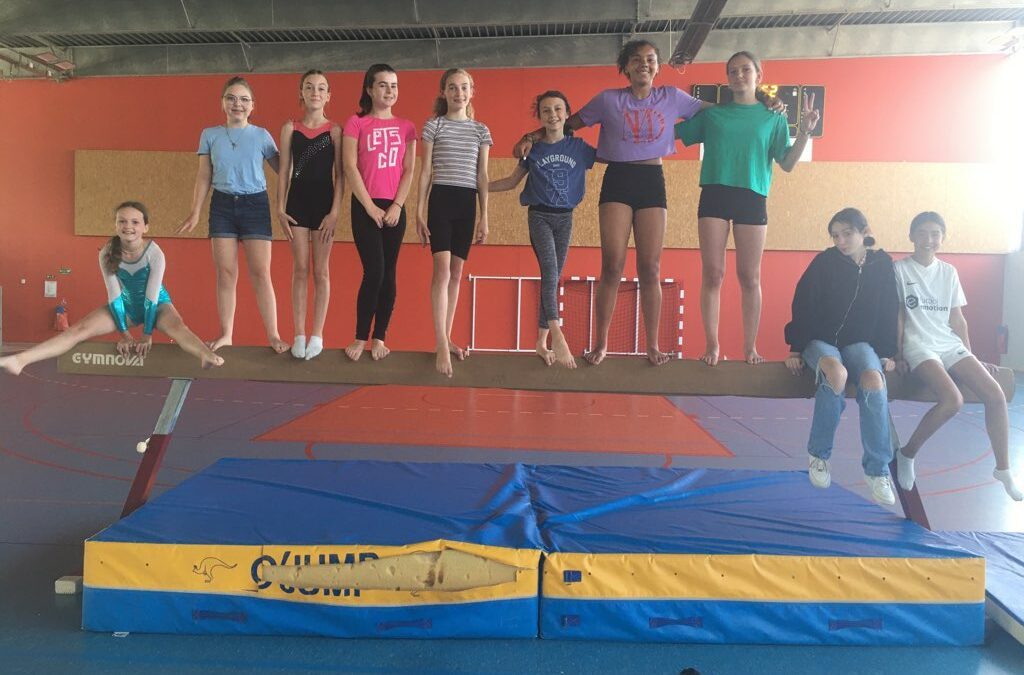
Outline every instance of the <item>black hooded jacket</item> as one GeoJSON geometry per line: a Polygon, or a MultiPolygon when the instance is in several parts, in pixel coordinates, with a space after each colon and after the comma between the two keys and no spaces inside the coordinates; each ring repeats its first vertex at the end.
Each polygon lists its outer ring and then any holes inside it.
{"type": "Polygon", "coordinates": [[[840,348],[858,342],[868,342],[880,358],[892,358],[897,352],[898,294],[892,258],[882,250],[868,250],[863,265],[859,266],[834,246],[820,253],[813,259],[797,285],[792,305],[792,320],[785,328],[785,338],[793,352],[801,352],[811,340],[819,340],[840,348]]]}

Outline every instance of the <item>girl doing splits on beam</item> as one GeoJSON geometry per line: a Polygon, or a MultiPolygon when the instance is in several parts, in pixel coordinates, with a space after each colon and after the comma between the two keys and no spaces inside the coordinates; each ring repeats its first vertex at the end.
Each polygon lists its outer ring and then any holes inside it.
{"type": "Polygon", "coordinates": [[[545,136],[515,168],[510,176],[490,182],[489,191],[496,192],[511,190],[526,176],[528,181],[520,196],[520,203],[528,208],[529,235],[541,270],[541,296],[539,304],[539,327],[536,351],[548,366],[556,361],[567,368],[576,368],[576,362],[560,329],[557,294],[559,282],[571,239],[573,210],[584,197],[586,172],[595,162],[596,150],[581,139],[564,135],[564,124],[571,111],[566,96],[558,91],[547,91],[535,99],[534,112],[544,125],[545,136]],[[550,333],[552,348],[546,346],[550,333]]]}
{"type": "Polygon", "coordinates": [[[445,71],[440,80],[440,93],[434,102],[433,115],[423,127],[423,166],[420,177],[417,231],[421,244],[430,246],[433,258],[431,294],[436,345],[436,370],[450,378],[453,373],[451,358],[453,353],[459,361],[465,359],[465,351],[452,343],[451,334],[463,269],[472,243],[484,244],[488,234],[488,153],[493,143],[489,129],[473,118],[472,100],[474,93],[473,79],[464,69],[455,68],[445,71]],[[477,201],[480,211],[477,221],[477,201]]]}
{"type": "Polygon", "coordinates": [[[728,83],[733,95],[733,102],[711,107],[703,113],[676,125],[675,135],[687,145],[703,142],[704,150],[700,180],[701,192],[698,210],[698,229],[702,264],[701,309],[706,345],[702,360],[712,367],[718,363],[720,351],[718,336],[721,285],[725,273],[726,247],[731,224],[735,241],[737,274],[741,288],[745,360],[751,364],[764,362],[755,348],[761,310],[760,266],[765,240],[767,220],[766,201],[771,181],[773,161],[785,171],[792,171],[805,148],[811,131],[817,126],[820,115],[814,108],[813,96],[805,99],[796,142],[791,145],[787,118],[766,109],[759,101],[762,76],[761,64],[753,54],[741,50],[726,62],[728,83]]]}
{"type": "Polygon", "coordinates": [[[281,160],[277,199],[279,223],[291,245],[293,264],[291,292],[295,333],[291,350],[295,358],[309,360],[319,355],[323,349],[323,333],[330,297],[330,258],[343,189],[343,178],[340,165],[341,147],[341,129],[325,116],[324,108],[330,99],[329,83],[320,70],[308,70],[300,80],[300,104],[303,109],[303,119],[284,123],[281,133],[281,160]],[[312,256],[315,297],[312,330],[307,342],[305,330],[308,301],[308,276],[312,256]]]}
{"type": "Polygon", "coordinates": [[[126,357],[134,352],[143,358],[147,355],[152,343],[152,333],[155,327],[178,343],[183,350],[199,358],[204,368],[223,365],[223,359],[216,354],[185,325],[162,284],[166,265],[163,253],[154,241],[145,242],[144,235],[148,230],[149,217],[146,207],[138,202],[128,201],[119,205],[115,212],[115,235],[100,251],[99,262],[108,297],[108,305],[94,310],[67,330],[21,353],[0,357],[0,369],[16,376],[29,364],[62,355],[81,342],[116,330],[122,335],[117,344],[118,353],[126,357]],[[132,325],[143,325],[143,335],[137,341],[128,329],[132,325]]]}
{"type": "Polygon", "coordinates": [[[1007,403],[1002,390],[990,372],[995,367],[981,362],[971,353],[967,324],[961,309],[966,303],[955,267],[935,257],[946,235],[946,225],[939,213],[926,212],[916,215],[910,225],[909,237],[914,247],[913,255],[900,260],[895,265],[900,301],[900,354],[897,358],[897,368],[902,372],[910,371],[933,390],[939,400],[923,417],[906,445],[897,452],[897,479],[905,490],[913,489],[915,480],[914,459],[924,443],[946,422],[958,412],[964,400],[955,382],[959,381],[978,395],[984,405],[986,428],[996,462],[993,476],[1000,481],[1009,496],[1018,502],[1024,498],[1010,471],[1008,445],[1009,427],[1007,403]]]}
{"type": "Polygon", "coordinates": [[[892,371],[897,347],[898,298],[892,260],[884,251],[866,248],[874,245],[865,216],[858,209],[846,208],[834,214],[827,229],[835,245],[816,256],[798,282],[792,304],[792,320],[785,328],[785,337],[792,350],[785,363],[793,374],[799,374],[805,364],[814,370],[817,386],[808,448],[810,481],[815,487],[827,488],[831,482],[829,462],[840,417],[845,407],[845,390],[848,379],[855,383],[860,414],[861,441],[864,449],[862,464],[873,500],[882,504],[896,503],[887,466],[892,458],[889,414],[884,372],[892,371]]]}
{"type": "Polygon", "coordinates": [[[199,221],[203,204],[212,188],[209,212],[209,232],[217,279],[217,304],[221,335],[210,344],[214,350],[232,344],[238,272],[238,243],[240,239],[245,250],[249,273],[255,292],[257,304],[271,348],[281,354],[290,348],[278,334],[276,300],[271,278],[271,216],[263,166],[264,161],[277,173],[279,162],[278,151],[273,139],[266,129],[248,123],[255,104],[252,89],[244,78],[232,77],[224,85],[221,100],[225,121],[223,125],[203,129],[198,147],[199,163],[191,212],[178,228],[178,233],[192,231],[199,221]]]}
{"type": "Polygon", "coordinates": [[[352,191],[351,209],[353,238],[363,265],[363,275],[357,298],[355,340],[345,350],[349,359],[358,360],[363,353],[373,324],[371,356],[375,361],[386,357],[389,351],[384,341],[395,303],[397,287],[396,272],[397,262],[406,228],[405,204],[413,181],[416,149],[416,129],[411,121],[393,116],[392,107],[398,100],[398,76],[388,64],[374,64],[367,70],[363,81],[358,113],[347,120],[344,128],[343,151],[344,170],[352,191]]]}

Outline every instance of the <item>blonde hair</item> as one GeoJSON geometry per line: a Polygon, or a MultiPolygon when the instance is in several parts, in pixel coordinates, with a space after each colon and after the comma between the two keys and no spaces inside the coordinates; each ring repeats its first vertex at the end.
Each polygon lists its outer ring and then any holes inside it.
{"type": "MultiPolygon", "coordinates": [[[[435,117],[440,117],[446,115],[448,111],[447,101],[445,97],[445,91],[449,78],[457,74],[465,75],[469,81],[471,88],[475,88],[473,79],[469,72],[461,68],[450,68],[443,73],[440,82],[440,92],[433,105],[433,113],[435,117]]],[[[471,100],[466,107],[466,114],[470,119],[474,119],[474,112],[471,100]]]]}

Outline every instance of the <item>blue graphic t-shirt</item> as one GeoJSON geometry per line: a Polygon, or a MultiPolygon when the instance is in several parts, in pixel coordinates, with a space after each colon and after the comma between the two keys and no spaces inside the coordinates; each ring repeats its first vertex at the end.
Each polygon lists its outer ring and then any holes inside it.
{"type": "Polygon", "coordinates": [[[555,143],[538,142],[534,144],[529,154],[521,163],[528,171],[527,183],[520,195],[520,203],[525,206],[544,206],[554,208],[573,209],[581,202],[585,192],[586,171],[592,167],[596,158],[596,150],[581,139],[569,136],[555,143]]]}

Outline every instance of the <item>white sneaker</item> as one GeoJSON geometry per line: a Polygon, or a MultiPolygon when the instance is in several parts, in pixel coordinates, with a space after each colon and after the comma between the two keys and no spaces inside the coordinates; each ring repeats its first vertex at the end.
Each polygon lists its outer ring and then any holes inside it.
{"type": "Polygon", "coordinates": [[[894,505],[896,500],[890,476],[886,475],[882,476],[865,476],[866,481],[870,488],[872,499],[876,502],[883,505],[894,505]]]}
{"type": "Polygon", "coordinates": [[[901,488],[908,491],[913,489],[916,478],[914,466],[914,458],[906,457],[901,450],[897,450],[896,454],[897,466],[897,479],[901,488]]]}
{"type": "Polygon", "coordinates": [[[829,465],[828,461],[811,455],[809,458],[809,469],[808,473],[811,484],[815,487],[824,489],[829,487],[831,483],[831,478],[829,465]]]}

